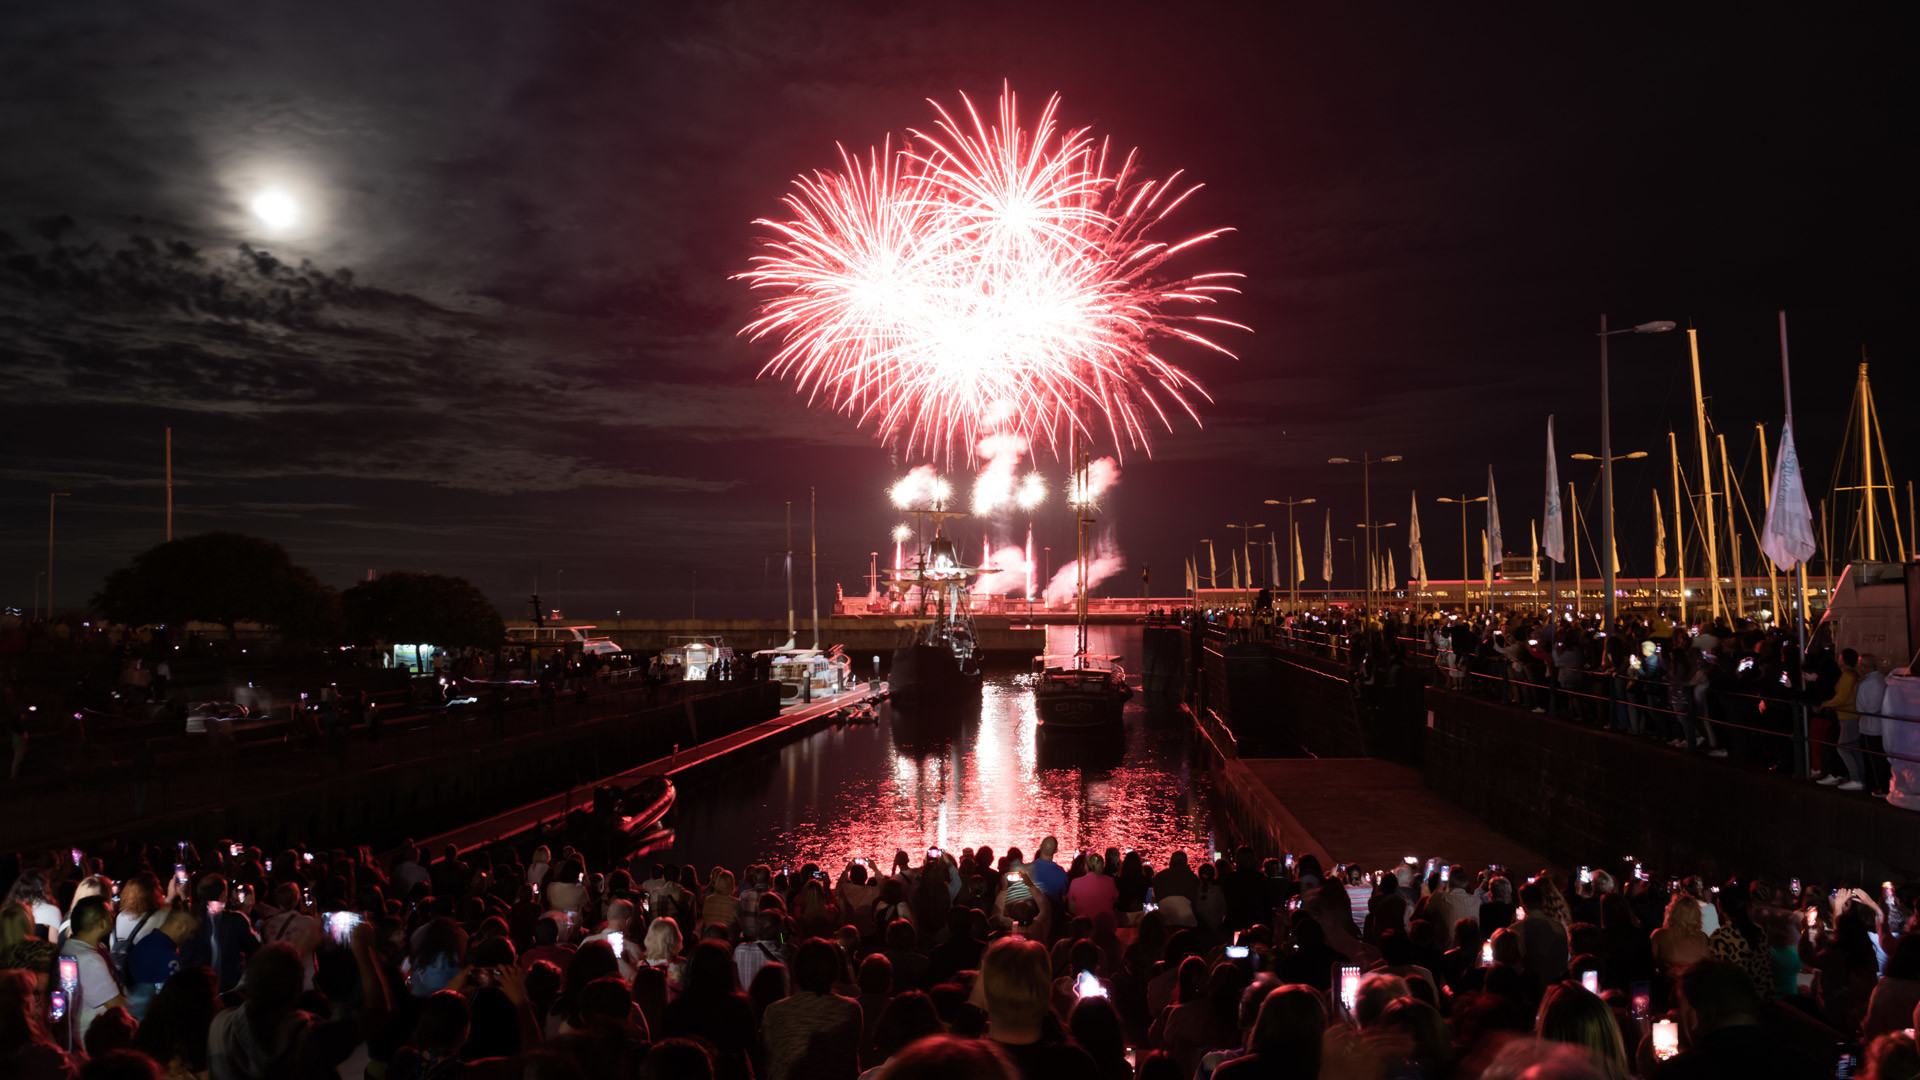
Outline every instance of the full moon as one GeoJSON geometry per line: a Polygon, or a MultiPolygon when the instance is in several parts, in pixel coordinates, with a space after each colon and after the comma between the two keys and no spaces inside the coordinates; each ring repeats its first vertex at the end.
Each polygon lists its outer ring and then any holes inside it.
{"type": "Polygon", "coordinates": [[[270,189],[256,194],[249,205],[253,213],[262,223],[275,230],[284,230],[297,224],[300,216],[300,208],[295,199],[284,191],[270,189]]]}

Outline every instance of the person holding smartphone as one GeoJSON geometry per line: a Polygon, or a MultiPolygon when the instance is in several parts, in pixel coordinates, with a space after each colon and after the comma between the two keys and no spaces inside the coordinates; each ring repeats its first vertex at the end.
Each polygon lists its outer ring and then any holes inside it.
{"type": "Polygon", "coordinates": [[[333,1021],[301,1010],[306,970],[298,952],[288,943],[276,942],[263,947],[247,962],[243,1004],[217,1013],[208,1032],[210,1075],[235,1080],[271,1080],[278,1077],[328,1075],[348,1059],[368,1035],[384,1024],[391,1011],[386,980],[381,977],[374,954],[374,927],[365,921],[354,929],[347,945],[353,957],[362,1004],[360,1010],[333,1021]],[[259,1032],[275,1033],[271,1040],[258,1037],[259,1032]]]}
{"type": "Polygon", "coordinates": [[[107,1009],[128,1004],[105,942],[111,932],[113,920],[105,897],[96,895],[84,898],[74,905],[69,937],[60,947],[59,958],[76,962],[78,979],[76,990],[68,996],[70,1013],[78,1022],[75,1033],[82,1039],[94,1020],[107,1009]]]}

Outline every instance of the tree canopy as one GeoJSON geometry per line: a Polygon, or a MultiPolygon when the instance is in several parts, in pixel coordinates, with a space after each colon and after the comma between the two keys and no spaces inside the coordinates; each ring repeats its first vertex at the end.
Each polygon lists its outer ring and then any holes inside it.
{"type": "Polygon", "coordinates": [[[274,627],[287,637],[330,641],[340,629],[340,600],[338,592],[321,584],[308,570],[294,564],[285,549],[272,541],[230,532],[212,532],[165,542],[137,555],[131,564],[110,574],[91,604],[107,618],[127,625],[174,624],[195,621],[218,623],[231,629],[244,620],[274,627]]]}
{"type": "Polygon", "coordinates": [[[503,617],[480,590],[462,577],[394,571],[348,588],[340,597],[351,636],[359,644],[423,643],[451,649],[496,646],[505,638],[503,617]]]}

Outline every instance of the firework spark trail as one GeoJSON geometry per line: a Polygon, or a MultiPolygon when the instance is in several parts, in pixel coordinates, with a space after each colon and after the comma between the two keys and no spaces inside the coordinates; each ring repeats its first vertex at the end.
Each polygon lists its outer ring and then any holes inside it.
{"type": "Polygon", "coordinates": [[[1081,129],[1061,129],[1052,97],[1029,130],[1021,128],[1015,95],[1005,88],[994,120],[984,119],[965,96],[958,116],[935,103],[937,122],[895,150],[890,140],[862,159],[841,149],[841,170],[800,177],[784,201],[792,220],[756,222],[771,232],[742,278],[764,294],[757,317],[742,330],[753,339],[775,336],[782,346],[761,374],[790,379],[805,396],[871,425],[880,438],[951,460],[957,449],[972,461],[983,435],[1011,434],[1058,453],[1069,429],[1091,437],[1098,422],[1116,445],[1147,448],[1150,425],[1171,426],[1172,411],[1198,418],[1189,398],[1207,396],[1198,383],[1155,351],[1160,342],[1174,339],[1232,356],[1204,334],[1214,327],[1246,328],[1199,311],[1234,289],[1231,273],[1176,274],[1166,264],[1177,255],[1226,231],[1212,230],[1172,244],[1151,240],[1151,232],[1198,188],[1137,177],[1132,153],[1110,166],[1110,150],[1081,129]]]}

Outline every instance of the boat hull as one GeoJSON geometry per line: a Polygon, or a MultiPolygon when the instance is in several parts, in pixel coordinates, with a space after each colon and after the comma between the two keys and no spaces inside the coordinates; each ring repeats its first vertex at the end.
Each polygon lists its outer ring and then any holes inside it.
{"type": "Polygon", "coordinates": [[[924,644],[912,644],[895,648],[888,680],[892,702],[912,706],[933,706],[967,700],[981,690],[982,678],[980,671],[964,671],[950,650],[924,644]]]}
{"type": "Polygon", "coordinates": [[[1121,722],[1125,703],[1132,693],[1124,684],[1116,684],[1103,678],[1090,677],[1060,684],[1058,679],[1044,680],[1035,692],[1036,714],[1042,730],[1079,730],[1118,726],[1121,722]]]}

